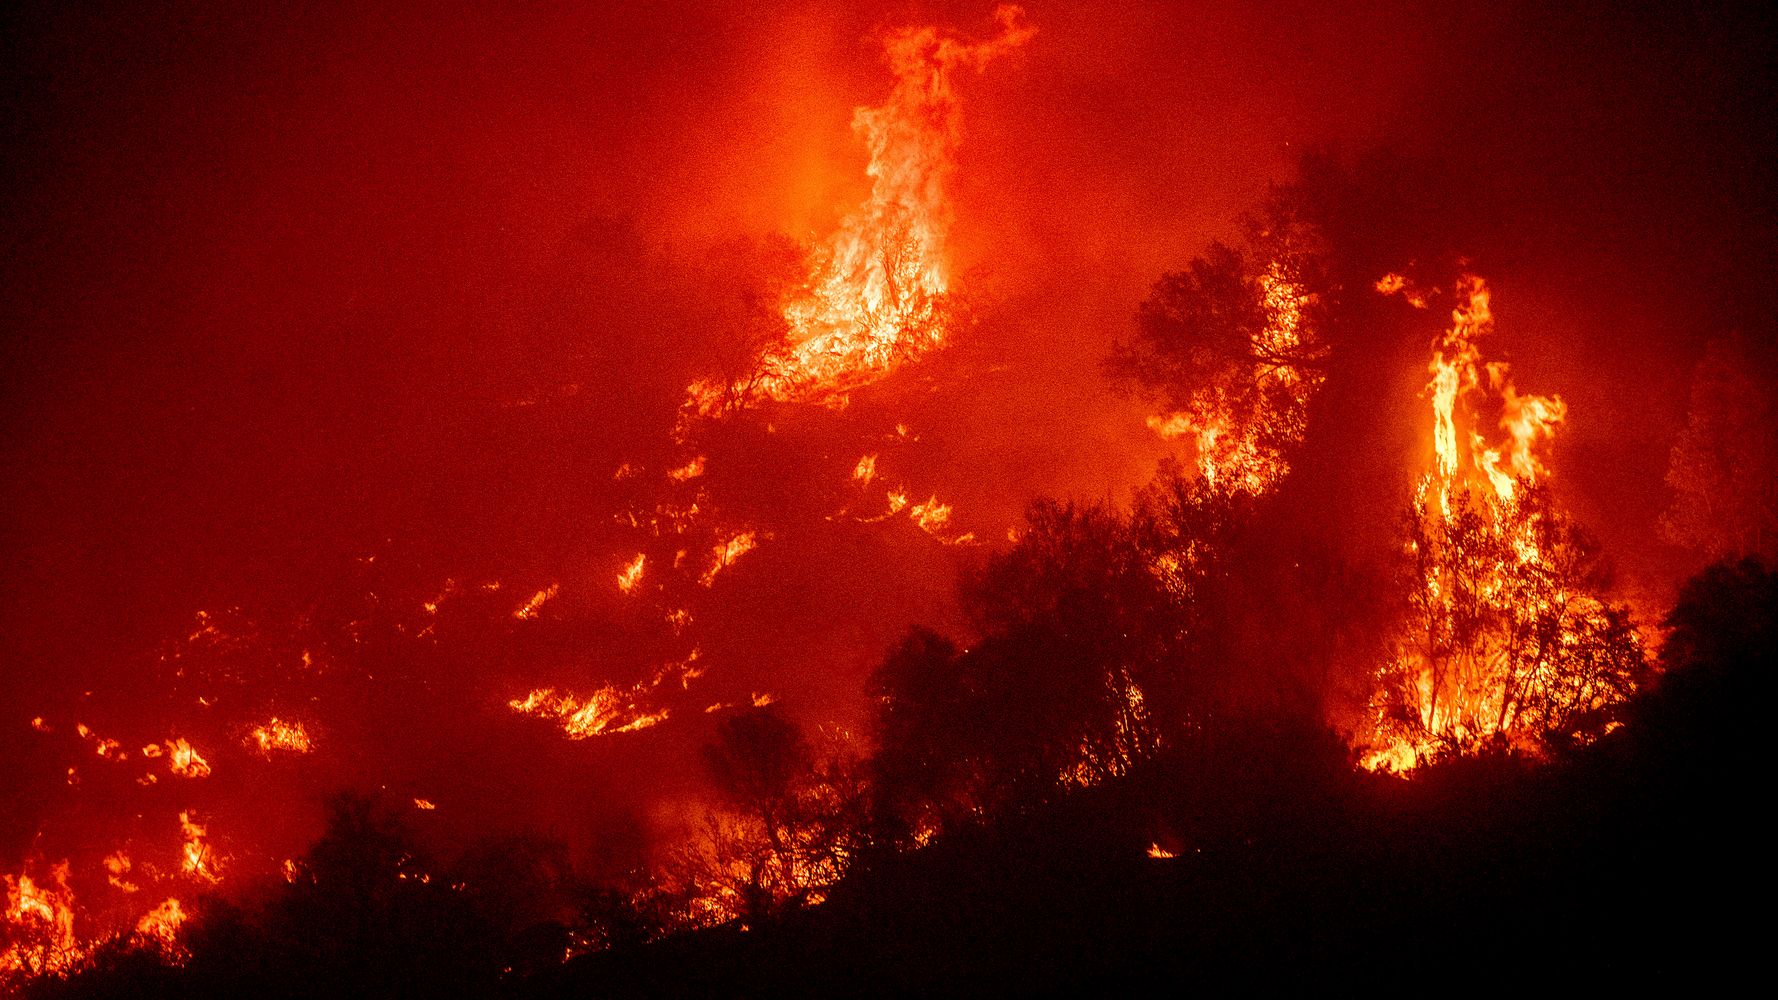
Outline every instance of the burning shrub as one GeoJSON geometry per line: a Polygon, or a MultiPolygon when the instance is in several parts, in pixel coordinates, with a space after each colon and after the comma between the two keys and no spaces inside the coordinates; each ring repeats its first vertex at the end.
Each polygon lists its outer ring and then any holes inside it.
{"type": "Polygon", "coordinates": [[[705,749],[706,764],[726,807],[708,813],[706,837],[679,852],[664,875],[669,924],[683,927],[707,926],[738,919],[748,925],[787,910],[824,901],[826,890],[839,881],[865,840],[865,798],[859,770],[846,748],[835,746],[818,755],[797,726],[770,708],[758,707],[733,716],[721,723],[719,741],[705,749]]]}
{"type": "Polygon", "coordinates": [[[1442,510],[1423,490],[1408,518],[1407,610],[1396,657],[1381,673],[1369,766],[1404,769],[1427,757],[1497,745],[1536,750],[1546,743],[1593,739],[1612,724],[1611,709],[1628,697],[1647,669],[1641,643],[1625,609],[1597,598],[1603,572],[1596,545],[1553,505],[1547,488],[1527,485],[1506,498],[1484,491],[1458,491],[1442,510]]]}

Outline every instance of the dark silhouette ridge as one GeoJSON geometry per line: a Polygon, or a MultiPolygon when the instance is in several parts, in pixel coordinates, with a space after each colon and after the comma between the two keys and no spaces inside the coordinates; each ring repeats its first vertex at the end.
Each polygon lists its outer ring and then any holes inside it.
{"type": "MultiPolygon", "coordinates": [[[[695,932],[614,926],[610,906],[558,922],[541,903],[569,881],[545,847],[497,844],[436,875],[405,833],[369,798],[336,799],[328,834],[309,852],[295,879],[244,909],[210,901],[189,936],[190,964],[169,969],[144,952],[108,951],[76,979],[32,983],[29,997],[443,995],[538,997],[682,995],[824,996],[1105,991],[1138,982],[1152,988],[1370,985],[1463,974],[1462,989],[1514,988],[1531,976],[1541,988],[1730,983],[1755,962],[1758,930],[1745,909],[1760,848],[1754,789],[1766,770],[1757,724],[1778,644],[1778,573],[1748,560],[1714,565],[1688,583],[1670,616],[1659,681],[1629,701],[1622,728],[1542,762],[1498,752],[1446,760],[1403,779],[1355,771],[1343,743],[1306,725],[1230,716],[1199,727],[1121,776],[954,829],[919,851],[866,851],[820,907],[790,908],[695,932]],[[559,965],[543,957],[604,913],[605,949],[559,965]]],[[[766,714],[733,728],[724,766],[743,800],[778,801],[804,752],[794,733],[766,714]]]]}

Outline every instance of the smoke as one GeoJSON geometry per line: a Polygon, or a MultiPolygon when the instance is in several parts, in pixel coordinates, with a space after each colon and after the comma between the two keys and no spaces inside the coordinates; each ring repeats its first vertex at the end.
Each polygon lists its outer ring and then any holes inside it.
{"type": "MultiPolygon", "coordinates": [[[[95,859],[120,842],[173,850],[179,810],[195,806],[234,855],[268,858],[301,849],[325,790],[355,784],[437,802],[425,829],[446,843],[525,828],[566,839],[593,866],[631,865],[704,794],[695,752],[712,725],[701,709],[770,692],[797,718],[857,728],[866,715],[860,679],[908,623],[960,630],[952,588],[1041,494],[1123,502],[1170,450],[1099,371],[1153,281],[1221,237],[1311,150],[1397,166],[1340,220],[1374,261],[1433,266],[1463,257],[1496,288],[1497,342],[1524,384],[1571,407],[1554,459],[1571,506],[1649,588],[1668,585],[1672,554],[1652,544],[1668,444],[1683,421],[1689,368],[1712,335],[1770,332],[1773,186],[1765,14],[1689,12],[1640,17],[1526,4],[1447,12],[1402,2],[1333,12],[1318,5],[1027,5],[1038,36],[983,74],[963,79],[950,240],[954,290],[967,308],[947,347],[833,410],[787,406],[674,442],[685,387],[719,369],[796,247],[821,241],[870,190],[851,115],[889,92],[880,39],[892,27],[939,23],[979,38],[991,29],[987,5],[951,3],[581,9],[252,12],[20,10],[8,94],[4,489],[0,749],[15,764],[0,806],[0,868],[33,852],[95,859]],[[667,723],[581,742],[506,707],[531,689],[634,685],[685,653],[656,612],[612,582],[638,549],[620,518],[667,495],[636,492],[700,453],[709,471],[679,495],[762,540],[721,574],[695,610],[701,678],[661,688],[667,723]],[[185,735],[212,761],[206,782],[143,790],[66,735],[80,721],[136,747],[185,735]],[[282,655],[258,660],[285,680],[167,666],[168,642],[232,608],[282,655]],[[312,719],[313,757],[255,764],[238,728],[278,714],[312,719]],[[342,630],[361,618],[393,631],[376,653],[340,652],[320,675],[300,672],[302,628],[342,630]],[[947,545],[885,509],[891,489],[952,505],[952,530],[981,544],[947,545]],[[503,586],[446,606],[436,647],[414,645],[420,607],[449,581],[503,586]],[[561,592],[530,629],[510,623],[511,608],[550,583],[561,592]],[[850,476],[864,454],[880,455],[869,491],[850,476]]],[[[1377,431],[1321,439],[1301,504],[1320,534],[1385,539],[1409,480],[1426,345],[1400,335],[1334,424],[1377,431]]]]}

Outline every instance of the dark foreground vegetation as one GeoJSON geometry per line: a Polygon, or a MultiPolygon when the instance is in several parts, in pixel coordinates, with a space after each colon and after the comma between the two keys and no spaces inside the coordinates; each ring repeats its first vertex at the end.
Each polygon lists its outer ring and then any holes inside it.
{"type": "Polygon", "coordinates": [[[1701,986],[1745,976],[1761,952],[1766,722],[1770,665],[1778,659],[1778,575],[1752,561],[1720,564],[1689,582],[1669,618],[1659,678],[1628,703],[1621,728],[1540,762],[1505,753],[1453,757],[1404,779],[1356,771],[1348,748],[1315,727],[1225,720],[1195,729],[1120,776],[947,832],[922,850],[861,846],[821,906],[783,905],[703,930],[661,934],[635,896],[578,886],[548,844],[510,842],[463,857],[452,869],[427,870],[403,831],[366,799],[340,799],[329,834],[306,857],[305,877],[246,907],[209,900],[189,930],[185,965],[166,966],[151,952],[107,952],[77,978],[33,983],[30,997],[809,995],[1094,992],[1134,983],[1158,990],[1351,984],[1368,990],[1526,990],[1701,986]],[[559,963],[571,940],[599,949],[559,963]]]}

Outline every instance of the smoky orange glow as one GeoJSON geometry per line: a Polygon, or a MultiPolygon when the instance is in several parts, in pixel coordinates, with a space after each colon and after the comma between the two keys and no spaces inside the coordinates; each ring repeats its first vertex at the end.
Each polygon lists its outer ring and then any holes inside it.
{"type": "MultiPolygon", "coordinates": [[[[233,11],[26,8],[11,15],[9,179],[0,608],[0,995],[218,991],[237,972],[334,993],[580,989],[722,993],[1015,992],[1109,980],[1129,962],[1179,981],[1287,969],[1316,984],[1361,965],[1360,935],[1403,934],[1404,974],[1450,972],[1440,925],[1486,954],[1602,952],[1682,937],[1612,869],[1669,827],[1639,806],[1724,820],[1727,782],[1675,778],[1730,755],[1724,701],[1759,642],[1778,532],[1778,455],[1769,14],[1528,5],[956,4],[861,2],[747,5],[233,11]],[[1540,894],[1536,871],[1578,871],[1572,892],[1540,894]],[[1589,928],[1584,949],[1549,945],[1560,922],[1589,928]],[[1548,921],[1511,912],[1503,898],[1546,898],[1548,921]]],[[[1637,877],[1670,888],[1684,863],[1656,852],[1637,877]]]]}

